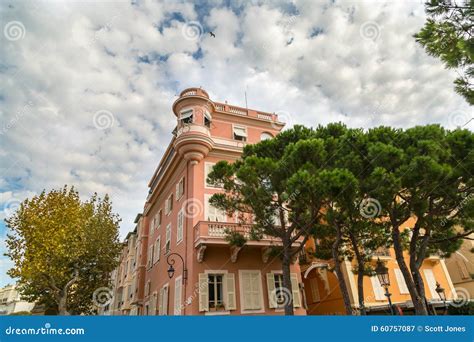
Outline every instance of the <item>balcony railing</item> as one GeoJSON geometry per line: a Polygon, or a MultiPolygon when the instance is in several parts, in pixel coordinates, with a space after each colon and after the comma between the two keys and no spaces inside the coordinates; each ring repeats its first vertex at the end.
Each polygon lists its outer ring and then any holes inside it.
{"type": "Polygon", "coordinates": [[[243,235],[247,240],[247,244],[262,245],[274,244],[276,245],[281,244],[281,239],[264,234],[260,240],[250,240],[251,224],[244,224],[220,222],[200,221],[194,228],[194,238],[195,244],[203,243],[220,244],[229,244],[225,239],[228,232],[237,232],[243,235]]]}
{"type": "Polygon", "coordinates": [[[373,254],[373,258],[386,257],[384,258],[391,257],[390,250],[387,248],[378,248],[373,254]]]}

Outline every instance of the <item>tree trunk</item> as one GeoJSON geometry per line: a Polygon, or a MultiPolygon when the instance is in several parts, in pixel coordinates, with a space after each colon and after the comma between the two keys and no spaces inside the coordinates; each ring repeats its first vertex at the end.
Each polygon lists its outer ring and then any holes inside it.
{"type": "Polygon", "coordinates": [[[366,315],[365,300],[363,281],[365,266],[363,258],[358,247],[357,240],[354,234],[351,231],[349,234],[358,265],[357,272],[358,279],[357,280],[357,284],[358,296],[360,315],[366,315]]]}
{"type": "Polygon", "coordinates": [[[427,301],[424,286],[424,282],[420,272],[420,268],[422,264],[426,254],[426,249],[429,238],[425,236],[422,243],[418,248],[419,250],[417,254],[417,243],[419,235],[420,226],[417,221],[414,228],[410,243],[409,258],[410,256],[410,268],[414,283],[417,290],[418,294],[425,305],[428,313],[430,313],[430,308],[427,301]]]}
{"type": "Polygon", "coordinates": [[[66,315],[70,315],[68,311],[67,310],[67,291],[66,293],[62,293],[57,297],[58,309],[58,314],[62,316],[66,315]]]}
{"type": "Polygon", "coordinates": [[[293,291],[291,283],[291,273],[290,269],[291,261],[291,248],[290,237],[283,239],[283,254],[282,263],[283,287],[284,287],[283,291],[286,291],[283,293],[284,303],[284,309],[285,315],[294,315],[293,297],[292,295],[293,291]]]}
{"type": "Polygon", "coordinates": [[[340,229],[336,223],[336,239],[332,247],[332,254],[335,264],[335,270],[338,280],[339,285],[343,299],[344,304],[347,316],[353,314],[349,295],[347,287],[343,273],[341,268],[339,256],[339,249],[341,241],[341,233],[340,229]]]}
{"type": "Polygon", "coordinates": [[[401,244],[400,237],[400,233],[398,225],[394,224],[392,219],[392,235],[393,243],[396,259],[404,278],[412,300],[414,307],[416,315],[428,315],[427,309],[423,299],[419,294],[417,290],[413,279],[411,273],[406,264],[403,253],[403,248],[401,244]]]}

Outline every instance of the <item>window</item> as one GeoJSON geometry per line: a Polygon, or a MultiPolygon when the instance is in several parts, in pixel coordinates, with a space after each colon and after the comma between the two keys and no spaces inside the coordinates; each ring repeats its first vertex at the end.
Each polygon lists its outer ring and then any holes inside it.
{"type": "Polygon", "coordinates": [[[154,246],[153,245],[149,245],[148,251],[147,266],[149,268],[153,267],[152,266],[153,258],[153,250],[154,246]]]}
{"type": "MultiPolygon", "coordinates": [[[[267,287],[269,303],[269,308],[278,308],[282,307],[287,299],[289,292],[283,285],[283,276],[281,272],[273,272],[271,273],[267,273],[267,287]]],[[[290,273],[291,286],[291,290],[293,301],[293,307],[301,307],[301,301],[298,278],[296,273],[290,273]]]]}
{"type": "Polygon", "coordinates": [[[396,279],[400,293],[401,294],[409,294],[409,292],[404,278],[402,273],[400,269],[394,269],[396,279]]]}
{"type": "Polygon", "coordinates": [[[169,223],[166,228],[166,233],[165,250],[165,254],[166,254],[170,251],[171,235],[171,223],[169,223]]]}
{"type": "Polygon", "coordinates": [[[178,212],[177,223],[177,243],[178,243],[183,240],[183,235],[184,217],[184,210],[183,208],[178,212]]]}
{"type": "Polygon", "coordinates": [[[209,304],[209,308],[216,308],[223,307],[223,274],[210,274],[208,277],[208,282],[209,304]]]}
{"type": "Polygon", "coordinates": [[[180,113],[180,117],[179,119],[182,125],[183,124],[191,124],[193,121],[193,110],[191,109],[183,111],[180,113]]]}
{"type": "Polygon", "coordinates": [[[185,178],[183,177],[176,185],[176,198],[177,202],[184,194],[185,184],[185,178]]]}
{"type": "Polygon", "coordinates": [[[160,209],[155,215],[153,219],[153,225],[152,227],[156,229],[159,228],[160,228],[162,220],[162,210],[160,209]]]}
{"type": "Polygon", "coordinates": [[[150,305],[149,310],[149,315],[156,315],[157,296],[157,294],[155,291],[152,296],[150,305]]]}
{"type": "Polygon", "coordinates": [[[205,218],[209,221],[222,222],[226,222],[226,214],[224,211],[217,208],[211,205],[209,202],[211,195],[205,195],[206,199],[205,214],[205,218]]]}
{"type": "Polygon", "coordinates": [[[262,287],[261,276],[260,271],[244,271],[239,271],[240,284],[241,300],[242,310],[259,310],[263,309],[262,287]]]}
{"type": "Polygon", "coordinates": [[[211,124],[212,118],[209,112],[207,111],[205,111],[204,116],[204,125],[209,128],[210,128],[211,124]]]}
{"type": "Polygon", "coordinates": [[[432,269],[424,269],[423,271],[425,276],[426,284],[428,287],[430,291],[432,300],[433,299],[439,299],[439,296],[436,291],[436,281],[432,269]]]}
{"type": "Polygon", "coordinates": [[[149,296],[150,292],[151,283],[152,282],[148,281],[145,287],[145,296],[149,296]]]}
{"type": "Polygon", "coordinates": [[[374,276],[370,277],[373,289],[374,295],[375,295],[375,299],[380,301],[386,299],[384,293],[384,291],[381,285],[377,276],[374,276]]]}
{"type": "Polygon", "coordinates": [[[273,137],[270,133],[264,132],[263,132],[260,137],[261,142],[262,141],[270,139],[274,138],[273,137]]]}
{"type": "Polygon", "coordinates": [[[222,188],[222,185],[218,184],[217,185],[211,184],[207,181],[208,175],[212,172],[213,166],[214,168],[215,163],[205,163],[205,187],[210,188],[222,188]]]}
{"type": "Polygon", "coordinates": [[[159,294],[159,301],[158,299],[159,305],[159,315],[168,315],[168,292],[169,294],[168,284],[167,284],[161,288],[159,294]]]}
{"type": "Polygon", "coordinates": [[[181,305],[182,289],[182,276],[180,276],[176,278],[175,283],[174,302],[174,315],[181,315],[181,309],[182,303],[181,305]]]}
{"type": "Polygon", "coordinates": [[[149,305],[147,302],[145,305],[144,313],[145,315],[149,315],[149,305]]]}
{"type": "Polygon", "coordinates": [[[158,237],[155,242],[154,248],[153,263],[155,263],[159,261],[160,259],[161,240],[161,236],[158,236],[158,237]]]}
{"type": "Polygon", "coordinates": [[[212,272],[199,274],[199,311],[215,311],[236,310],[235,277],[233,273],[226,273],[214,272],[212,272]]]}
{"type": "Polygon", "coordinates": [[[247,139],[247,131],[245,127],[235,126],[233,128],[233,138],[236,140],[242,141],[246,141],[247,139]]]}
{"type": "Polygon", "coordinates": [[[171,194],[168,198],[165,203],[165,211],[166,215],[169,215],[173,209],[173,194],[171,194]]]}

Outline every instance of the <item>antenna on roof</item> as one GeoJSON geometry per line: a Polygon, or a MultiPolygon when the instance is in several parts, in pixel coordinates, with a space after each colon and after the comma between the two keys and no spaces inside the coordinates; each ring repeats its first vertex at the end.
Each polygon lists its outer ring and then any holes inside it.
{"type": "Polygon", "coordinates": [[[247,85],[244,92],[245,96],[245,100],[246,108],[248,110],[247,95],[247,85]]]}

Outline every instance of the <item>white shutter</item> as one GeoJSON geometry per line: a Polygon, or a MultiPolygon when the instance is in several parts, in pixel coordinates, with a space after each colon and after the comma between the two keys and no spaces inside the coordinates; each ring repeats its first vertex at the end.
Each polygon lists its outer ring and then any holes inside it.
{"type": "Polygon", "coordinates": [[[301,300],[299,286],[298,278],[296,273],[291,273],[290,278],[291,276],[291,283],[293,298],[293,305],[296,309],[296,307],[301,307],[301,300]]]}
{"type": "Polygon", "coordinates": [[[166,253],[170,250],[171,232],[171,223],[169,223],[166,228],[166,236],[165,249],[165,253],[166,253]]]}
{"type": "Polygon", "coordinates": [[[159,308],[158,312],[159,310],[159,315],[163,315],[163,289],[162,287],[159,291],[159,297],[158,304],[159,302],[158,306],[159,308]]]}
{"type": "Polygon", "coordinates": [[[161,260],[160,259],[161,249],[161,236],[158,236],[156,243],[156,246],[155,253],[157,256],[157,261],[161,260]]]}
{"type": "Polygon", "coordinates": [[[404,278],[402,273],[400,269],[394,269],[395,274],[400,294],[409,294],[409,292],[404,278]]]}
{"type": "Polygon", "coordinates": [[[312,278],[310,279],[310,283],[312,298],[312,302],[319,302],[320,300],[320,296],[318,284],[317,278],[312,278]]]}
{"type": "Polygon", "coordinates": [[[158,293],[154,292],[151,299],[150,311],[150,315],[156,315],[157,296],[157,294],[158,293]]]}
{"type": "Polygon", "coordinates": [[[200,273],[199,276],[199,311],[209,311],[208,284],[208,275],[204,273],[200,273]]]}
{"type": "Polygon", "coordinates": [[[178,200],[180,198],[179,183],[180,185],[179,180],[175,187],[176,200],[178,200]]]}
{"type": "Polygon", "coordinates": [[[267,273],[266,276],[267,281],[267,285],[269,305],[270,308],[277,308],[278,306],[277,302],[276,301],[276,297],[274,275],[273,273],[267,273]]]}
{"type": "Polygon", "coordinates": [[[182,278],[181,276],[176,278],[175,283],[174,303],[174,315],[181,315],[181,310],[182,284],[182,278]]]}
{"type": "Polygon", "coordinates": [[[235,282],[235,277],[233,273],[229,273],[224,275],[224,277],[226,288],[226,293],[225,304],[226,310],[236,310],[236,303],[235,282]]]}
{"type": "Polygon", "coordinates": [[[177,242],[179,242],[181,241],[183,237],[183,233],[184,217],[183,209],[182,209],[178,212],[177,227],[177,242]]]}
{"type": "Polygon", "coordinates": [[[377,300],[385,300],[384,291],[379,281],[377,276],[374,276],[370,277],[376,301],[377,300]]]}
{"type": "Polygon", "coordinates": [[[243,302],[242,306],[244,310],[258,310],[262,308],[262,303],[261,299],[262,297],[261,276],[259,271],[241,271],[240,275],[241,277],[241,283],[242,288],[243,302]]]}
{"type": "Polygon", "coordinates": [[[436,291],[436,282],[432,269],[424,269],[423,271],[425,276],[425,280],[430,291],[432,299],[439,299],[439,297],[436,291]]]}
{"type": "Polygon", "coordinates": [[[165,286],[163,289],[163,315],[168,315],[168,302],[169,290],[168,286],[165,286]]]}

